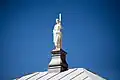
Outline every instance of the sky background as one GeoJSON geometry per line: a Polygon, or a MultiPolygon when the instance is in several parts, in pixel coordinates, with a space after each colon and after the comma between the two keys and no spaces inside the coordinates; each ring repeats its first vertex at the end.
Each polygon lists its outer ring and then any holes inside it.
{"type": "Polygon", "coordinates": [[[120,4],[119,0],[0,0],[0,80],[11,80],[18,77],[35,72],[40,72],[47,71],[49,60],[50,62],[51,56],[51,51],[53,50],[54,46],[53,42],[52,41],[52,31],[53,27],[55,24],[55,20],[58,16],[59,13],[62,13],[63,36],[63,49],[68,53],[67,56],[67,61],[69,65],[69,68],[84,68],[88,69],[109,80],[119,80],[120,72],[120,10],[119,6],[120,4]]]}

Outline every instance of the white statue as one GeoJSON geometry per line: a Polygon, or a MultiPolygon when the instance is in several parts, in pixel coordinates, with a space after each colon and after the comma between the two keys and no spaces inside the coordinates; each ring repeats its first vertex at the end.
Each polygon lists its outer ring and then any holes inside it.
{"type": "Polygon", "coordinates": [[[62,47],[62,35],[61,28],[62,30],[61,21],[61,14],[59,14],[59,19],[56,19],[56,23],[53,30],[53,40],[55,47],[54,51],[55,50],[56,51],[61,49],[62,47]]]}

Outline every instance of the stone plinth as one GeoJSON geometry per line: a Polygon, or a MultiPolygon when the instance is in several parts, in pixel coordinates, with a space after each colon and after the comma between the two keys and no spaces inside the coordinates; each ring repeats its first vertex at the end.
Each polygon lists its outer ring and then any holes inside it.
{"type": "Polygon", "coordinates": [[[51,54],[52,52],[52,57],[48,67],[48,72],[62,72],[68,70],[68,65],[66,61],[66,54],[67,54],[64,50],[60,49],[59,51],[52,51],[51,54]]]}

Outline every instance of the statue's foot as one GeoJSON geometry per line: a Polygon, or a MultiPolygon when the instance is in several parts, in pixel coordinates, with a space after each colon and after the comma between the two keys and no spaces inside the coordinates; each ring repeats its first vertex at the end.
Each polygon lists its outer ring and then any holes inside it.
{"type": "Polygon", "coordinates": [[[61,49],[59,48],[55,48],[55,49],[51,51],[59,51],[61,49]]]}

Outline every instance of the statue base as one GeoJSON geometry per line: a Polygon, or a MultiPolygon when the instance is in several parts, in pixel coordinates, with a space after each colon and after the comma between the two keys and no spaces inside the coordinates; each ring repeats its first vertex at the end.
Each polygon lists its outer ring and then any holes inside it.
{"type": "Polygon", "coordinates": [[[48,72],[62,72],[68,70],[68,65],[66,61],[66,55],[67,53],[63,50],[62,49],[58,50],[56,52],[56,50],[51,52],[52,54],[52,58],[49,64],[48,68],[48,72]]]}

